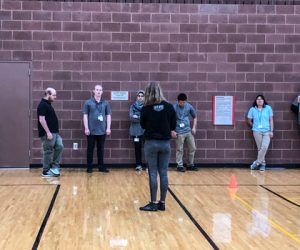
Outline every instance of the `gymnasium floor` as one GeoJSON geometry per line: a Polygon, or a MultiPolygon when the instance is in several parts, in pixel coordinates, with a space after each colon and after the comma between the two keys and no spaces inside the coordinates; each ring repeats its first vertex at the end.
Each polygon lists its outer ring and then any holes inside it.
{"type": "Polygon", "coordinates": [[[41,178],[40,169],[28,170],[0,170],[0,249],[89,249],[181,249],[300,249],[300,170],[269,170],[262,172],[245,169],[217,169],[209,168],[193,172],[180,173],[170,168],[169,175],[169,189],[166,212],[140,212],[139,207],[145,205],[149,200],[148,177],[146,172],[138,173],[130,169],[112,169],[109,174],[95,172],[89,176],[83,169],[73,169],[63,170],[60,178],[41,178]]]}

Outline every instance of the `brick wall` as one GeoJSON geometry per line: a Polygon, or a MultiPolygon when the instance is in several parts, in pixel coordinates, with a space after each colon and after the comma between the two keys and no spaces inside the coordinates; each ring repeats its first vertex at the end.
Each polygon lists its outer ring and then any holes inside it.
{"type": "MultiPolygon", "coordinates": [[[[63,163],[85,164],[85,153],[86,141],[83,131],[81,108],[85,99],[89,98],[94,84],[99,82],[103,83],[106,99],[110,90],[128,90],[133,96],[129,102],[110,101],[113,112],[112,135],[107,139],[105,153],[107,163],[129,163],[134,161],[133,147],[128,134],[128,109],[136,90],[144,87],[152,79],[160,82],[168,100],[174,102],[179,92],[186,92],[190,102],[197,108],[199,124],[196,138],[197,148],[196,163],[248,163],[254,159],[256,152],[253,137],[245,122],[245,114],[258,93],[263,93],[275,111],[275,136],[267,156],[268,163],[300,163],[300,135],[295,116],[290,111],[290,102],[300,90],[300,6],[226,5],[127,4],[103,3],[74,3],[23,1],[1,1],[0,61],[31,61],[32,73],[31,82],[33,115],[45,88],[51,86],[58,90],[58,98],[55,105],[60,121],[60,126],[65,146],[63,163]],[[212,122],[212,95],[234,95],[236,100],[235,127],[223,126],[213,127],[212,122]],[[72,151],[72,142],[79,142],[79,151],[72,151]]],[[[37,136],[35,115],[34,114],[32,133],[32,163],[40,163],[40,142],[37,136]]],[[[173,149],[172,162],[175,154],[173,149]]]]}

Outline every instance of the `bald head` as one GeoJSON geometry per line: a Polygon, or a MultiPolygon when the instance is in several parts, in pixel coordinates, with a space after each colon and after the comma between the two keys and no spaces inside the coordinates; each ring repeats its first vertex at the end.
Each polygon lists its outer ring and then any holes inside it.
{"type": "Polygon", "coordinates": [[[53,102],[56,98],[56,90],[53,88],[50,87],[46,88],[45,92],[45,96],[44,98],[50,102],[53,102]]]}

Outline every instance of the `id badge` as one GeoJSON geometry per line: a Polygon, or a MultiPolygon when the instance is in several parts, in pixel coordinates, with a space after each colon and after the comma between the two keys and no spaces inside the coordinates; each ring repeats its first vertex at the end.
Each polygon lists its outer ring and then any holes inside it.
{"type": "Polygon", "coordinates": [[[185,126],[184,123],[180,123],[179,126],[181,128],[183,128],[185,126]]]}
{"type": "Polygon", "coordinates": [[[98,116],[98,120],[102,122],[103,121],[103,117],[104,116],[100,115],[98,116]]]}
{"type": "Polygon", "coordinates": [[[258,128],[261,129],[264,127],[262,125],[258,125],[258,128]]]}
{"type": "Polygon", "coordinates": [[[139,142],[139,138],[137,137],[135,137],[134,140],[134,142],[139,142]]]}

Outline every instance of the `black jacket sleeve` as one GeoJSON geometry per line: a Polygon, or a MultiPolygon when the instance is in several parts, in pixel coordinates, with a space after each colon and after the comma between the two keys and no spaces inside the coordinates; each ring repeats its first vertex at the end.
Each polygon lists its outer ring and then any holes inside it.
{"type": "Polygon", "coordinates": [[[145,108],[144,106],[141,110],[140,124],[143,129],[145,129],[146,124],[145,119],[145,108]]]}
{"type": "Polygon", "coordinates": [[[170,105],[170,110],[171,114],[170,121],[170,130],[172,131],[176,129],[176,124],[177,120],[176,111],[174,109],[173,105],[170,105]]]}

